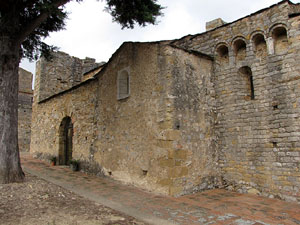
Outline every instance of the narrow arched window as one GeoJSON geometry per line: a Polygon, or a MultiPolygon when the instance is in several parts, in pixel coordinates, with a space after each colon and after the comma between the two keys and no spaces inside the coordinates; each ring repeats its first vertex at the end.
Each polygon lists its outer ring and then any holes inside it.
{"type": "Polygon", "coordinates": [[[222,64],[228,64],[229,61],[228,48],[226,45],[223,44],[219,46],[216,51],[217,51],[217,60],[222,64]]]}
{"type": "Polygon", "coordinates": [[[272,35],[274,42],[274,46],[275,54],[280,54],[285,53],[288,47],[288,43],[287,30],[283,27],[277,27],[273,30],[272,35]]]}
{"type": "Polygon", "coordinates": [[[235,41],[233,47],[234,45],[234,49],[236,60],[237,61],[241,61],[245,59],[246,57],[246,44],[244,40],[240,39],[239,39],[235,41]]]}
{"type": "Polygon", "coordinates": [[[262,34],[258,33],[253,36],[252,40],[254,44],[254,48],[255,54],[257,58],[265,58],[267,55],[267,46],[264,36],[262,34]]]}
{"type": "Polygon", "coordinates": [[[245,99],[246,100],[250,99],[253,100],[255,99],[254,86],[252,72],[250,67],[246,66],[242,67],[241,67],[238,72],[241,79],[239,79],[241,83],[240,92],[240,94],[244,95],[245,99]]]}
{"type": "Polygon", "coordinates": [[[130,93],[130,79],[128,69],[125,69],[118,72],[117,85],[117,99],[120,100],[129,97],[130,93]]]}

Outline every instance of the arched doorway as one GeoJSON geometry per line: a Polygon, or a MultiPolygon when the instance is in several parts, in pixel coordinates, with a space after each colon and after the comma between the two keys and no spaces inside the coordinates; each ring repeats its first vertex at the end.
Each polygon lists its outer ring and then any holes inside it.
{"type": "Polygon", "coordinates": [[[70,117],[64,117],[60,125],[59,132],[59,165],[69,165],[72,158],[72,147],[73,129],[73,125],[70,117]]]}

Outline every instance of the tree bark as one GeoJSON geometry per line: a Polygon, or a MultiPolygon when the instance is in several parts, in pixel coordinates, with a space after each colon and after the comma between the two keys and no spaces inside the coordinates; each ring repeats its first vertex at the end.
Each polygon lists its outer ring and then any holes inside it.
{"type": "Polygon", "coordinates": [[[20,47],[13,44],[13,38],[6,36],[0,36],[0,183],[22,182],[24,178],[24,174],[21,167],[19,154],[18,143],[18,73],[20,57],[20,47]]]}

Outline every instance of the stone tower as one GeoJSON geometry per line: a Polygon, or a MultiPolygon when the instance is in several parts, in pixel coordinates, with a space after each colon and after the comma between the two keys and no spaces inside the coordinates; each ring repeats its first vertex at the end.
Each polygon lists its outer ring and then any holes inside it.
{"type": "Polygon", "coordinates": [[[100,65],[94,61],[96,60],[91,58],[80,59],[69,55],[63,52],[53,52],[51,60],[46,60],[45,58],[41,58],[36,65],[35,90],[35,101],[38,102],[42,101],[52,96],[68,89],[80,83],[82,79],[83,74],[88,71],[93,69],[100,65]]]}

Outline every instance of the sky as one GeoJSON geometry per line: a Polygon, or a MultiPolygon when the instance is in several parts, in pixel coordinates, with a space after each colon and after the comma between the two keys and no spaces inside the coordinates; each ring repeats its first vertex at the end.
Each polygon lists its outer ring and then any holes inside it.
{"type": "MultiPolygon", "coordinates": [[[[133,29],[121,29],[120,25],[112,21],[112,17],[108,13],[104,11],[105,1],[85,0],[78,4],[75,0],[65,5],[66,9],[69,13],[69,17],[67,21],[65,30],[53,33],[49,37],[44,40],[47,44],[57,46],[59,50],[68,53],[68,54],[82,59],[86,57],[95,58],[97,62],[108,61],[111,56],[120,46],[124,41],[138,41],[143,42],[163,40],[177,39],[189,34],[195,34],[205,32],[205,23],[220,17],[226,22],[231,22],[279,2],[279,0],[159,0],[156,2],[166,8],[163,11],[163,16],[158,18],[158,25],[149,25],[146,27],[139,27],[137,26],[133,29]]],[[[31,63],[26,60],[22,60],[20,67],[35,73],[35,63],[31,63]]],[[[300,0],[292,0],[293,3],[299,3],[300,0]]]]}

